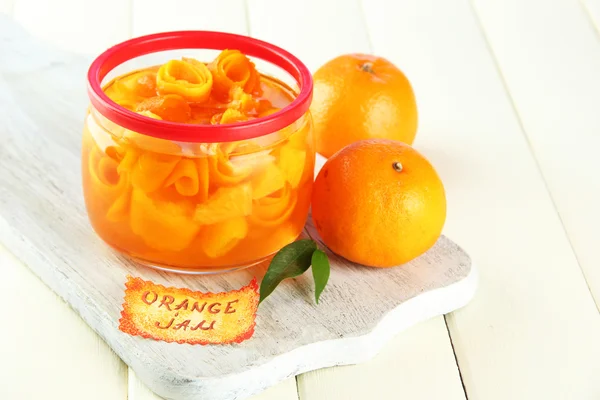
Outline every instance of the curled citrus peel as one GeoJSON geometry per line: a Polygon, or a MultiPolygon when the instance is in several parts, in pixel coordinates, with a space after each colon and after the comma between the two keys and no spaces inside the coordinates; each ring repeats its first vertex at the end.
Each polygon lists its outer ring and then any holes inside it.
{"type": "Polygon", "coordinates": [[[141,71],[128,76],[119,81],[118,88],[122,93],[127,93],[128,97],[131,97],[131,94],[144,98],[153,96],[156,92],[156,81],[157,75],[155,71],[141,71]]]}
{"type": "Polygon", "coordinates": [[[117,80],[105,89],[105,93],[115,102],[121,106],[130,110],[135,110],[137,104],[146,98],[151,97],[156,95],[156,72],[151,70],[146,70],[133,73],[117,80]]]}
{"type": "Polygon", "coordinates": [[[213,77],[211,73],[205,65],[199,62],[194,63],[181,60],[171,60],[159,68],[157,76],[157,89],[159,94],[177,94],[190,101],[199,102],[203,102],[207,101],[210,95],[213,84],[213,77]]]}
{"type": "Polygon", "coordinates": [[[191,217],[193,210],[192,202],[181,201],[175,202],[154,200],[140,189],[133,188],[131,199],[130,223],[132,231],[143,239],[146,244],[153,249],[165,251],[178,251],[187,247],[199,231],[200,227],[191,217]]]}
{"type": "Polygon", "coordinates": [[[253,171],[251,166],[245,165],[241,165],[231,162],[229,155],[222,147],[217,144],[212,144],[215,154],[208,157],[209,179],[212,186],[230,186],[238,184],[248,178],[253,171]]]}
{"type": "Polygon", "coordinates": [[[95,146],[91,149],[88,161],[88,168],[91,179],[95,187],[108,198],[114,198],[124,190],[127,183],[126,178],[119,174],[117,170],[119,164],[113,159],[104,154],[95,146]]]}
{"type": "Polygon", "coordinates": [[[91,150],[88,162],[88,168],[94,190],[95,195],[109,205],[107,210],[106,217],[109,221],[115,222],[123,220],[127,218],[130,192],[128,178],[127,174],[118,174],[118,167],[119,164],[116,158],[120,157],[113,148],[107,148],[107,152],[104,155],[95,145],[91,150]]]}
{"type": "Polygon", "coordinates": [[[209,166],[207,157],[201,157],[194,160],[198,173],[198,186],[197,200],[200,204],[208,199],[210,180],[209,182],[210,177],[209,166]]]}
{"type": "Polygon", "coordinates": [[[176,94],[165,94],[167,95],[156,96],[148,98],[138,104],[135,110],[140,113],[148,112],[151,114],[142,114],[152,118],[165,120],[175,122],[187,122],[191,116],[191,109],[187,101],[183,96],[176,94]]]}
{"type": "Polygon", "coordinates": [[[293,186],[297,187],[301,180],[305,167],[306,151],[295,148],[289,145],[281,147],[279,162],[278,161],[279,167],[285,176],[287,181],[293,186]]]}
{"type": "Polygon", "coordinates": [[[288,183],[286,186],[278,192],[262,198],[253,201],[253,205],[252,212],[249,217],[249,222],[256,226],[273,228],[282,224],[290,217],[294,210],[297,200],[297,196],[288,183]]]}
{"type": "Polygon", "coordinates": [[[163,187],[166,180],[175,168],[181,157],[149,152],[142,152],[137,159],[131,169],[131,183],[133,187],[139,189],[143,192],[147,193],[151,193],[163,187]]]}
{"type": "Polygon", "coordinates": [[[221,98],[228,98],[231,90],[237,86],[243,88],[244,92],[249,93],[260,93],[260,76],[254,65],[244,54],[237,50],[223,50],[219,55],[208,67],[213,76],[214,80],[213,84],[215,95],[221,98]]]}
{"type": "Polygon", "coordinates": [[[252,199],[258,199],[267,196],[283,188],[285,183],[285,177],[279,168],[275,164],[271,163],[266,165],[262,170],[254,175],[251,181],[252,185],[252,199]]]}
{"type": "Polygon", "coordinates": [[[211,122],[214,125],[230,124],[234,123],[247,121],[249,119],[246,115],[235,109],[229,108],[222,114],[216,114],[212,117],[211,122]]]}
{"type": "Polygon", "coordinates": [[[251,187],[248,183],[228,188],[227,187],[219,188],[206,202],[197,205],[194,214],[194,221],[206,225],[210,225],[225,221],[232,218],[245,217],[249,215],[252,211],[252,204],[251,187]]]}
{"type": "Polygon", "coordinates": [[[216,258],[221,257],[228,253],[243,239],[248,235],[248,224],[245,218],[241,217],[235,217],[212,225],[201,231],[199,236],[202,249],[207,256],[211,258],[216,258]]]}
{"type": "Polygon", "coordinates": [[[183,196],[193,196],[198,193],[200,185],[198,171],[196,163],[190,159],[183,159],[177,163],[177,164],[170,175],[165,182],[166,187],[173,185],[178,193],[183,196]]]}

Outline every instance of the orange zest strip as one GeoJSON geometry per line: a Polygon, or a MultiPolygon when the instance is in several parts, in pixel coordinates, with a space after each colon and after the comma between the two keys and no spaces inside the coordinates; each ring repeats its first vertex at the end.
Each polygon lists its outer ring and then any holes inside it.
{"type": "Polygon", "coordinates": [[[167,179],[165,183],[165,188],[174,185],[178,193],[184,196],[193,196],[197,194],[199,190],[199,179],[196,164],[192,159],[182,159],[176,166],[171,174],[167,179]]]}
{"type": "Polygon", "coordinates": [[[215,145],[210,148],[216,153],[213,155],[209,156],[208,161],[210,178],[211,184],[229,186],[237,184],[249,177],[252,172],[251,166],[237,165],[230,161],[228,156],[219,145],[215,145]]]}
{"type": "Polygon", "coordinates": [[[150,97],[138,104],[136,109],[139,113],[155,119],[161,119],[173,122],[188,122],[191,117],[191,109],[188,103],[184,97],[178,94],[166,94],[166,95],[150,97]],[[145,114],[149,112],[151,114],[145,114]]]}
{"type": "Polygon", "coordinates": [[[281,148],[279,163],[279,167],[280,167],[287,180],[292,186],[297,187],[301,180],[305,168],[306,152],[292,147],[288,145],[281,148]]]}
{"type": "Polygon", "coordinates": [[[288,219],[294,211],[297,200],[296,193],[291,190],[288,183],[279,196],[265,197],[261,199],[253,201],[253,209],[252,213],[249,217],[249,221],[254,225],[264,227],[274,227],[280,225],[288,219]]]}
{"type": "Polygon", "coordinates": [[[241,217],[235,217],[212,225],[208,227],[200,233],[200,238],[201,246],[205,254],[211,258],[218,258],[230,252],[239,242],[247,236],[248,232],[248,224],[245,218],[241,217]]]}
{"type": "Polygon", "coordinates": [[[91,149],[88,161],[88,168],[92,181],[99,190],[109,198],[113,198],[119,195],[127,186],[127,179],[121,177],[117,172],[118,164],[111,158],[106,156],[95,146],[91,149]]]}
{"type": "Polygon", "coordinates": [[[128,95],[128,96],[135,95],[144,98],[153,96],[156,92],[156,77],[157,75],[155,71],[141,71],[131,75],[126,78],[119,81],[117,87],[119,91],[128,95]]]}
{"type": "Polygon", "coordinates": [[[207,101],[210,95],[213,84],[213,77],[211,73],[205,65],[199,62],[195,63],[179,60],[171,60],[159,68],[157,76],[157,89],[159,94],[176,94],[181,96],[188,100],[196,102],[203,102],[207,101]]]}
{"type": "Polygon", "coordinates": [[[116,200],[108,210],[106,216],[109,221],[114,222],[124,221],[128,218],[130,210],[131,198],[131,188],[127,188],[116,200]]]}
{"type": "Polygon", "coordinates": [[[246,93],[260,93],[260,77],[254,65],[244,54],[237,50],[223,50],[215,60],[207,66],[212,73],[214,78],[214,89],[215,95],[221,98],[227,98],[231,89],[237,86],[242,87],[246,93]]]}
{"type": "Polygon", "coordinates": [[[201,203],[208,199],[209,187],[210,182],[209,179],[210,174],[209,170],[208,157],[202,157],[194,160],[195,162],[198,173],[199,186],[198,193],[198,202],[201,203]]]}
{"type": "Polygon", "coordinates": [[[256,174],[251,181],[253,190],[252,191],[252,195],[253,199],[258,199],[269,195],[283,188],[285,183],[285,178],[280,169],[272,163],[266,165],[264,169],[256,174]]]}
{"type": "Polygon", "coordinates": [[[223,187],[218,189],[206,202],[197,205],[194,214],[194,221],[206,225],[212,225],[229,219],[248,216],[252,210],[252,203],[251,186],[248,184],[242,184],[232,187],[223,187]]]}
{"type": "Polygon", "coordinates": [[[144,192],[149,193],[156,191],[163,186],[165,181],[175,168],[181,157],[155,153],[151,152],[142,152],[136,162],[131,171],[131,179],[133,187],[140,189],[144,192]]]}
{"type": "Polygon", "coordinates": [[[178,251],[187,247],[199,231],[200,225],[192,220],[193,207],[192,203],[183,201],[175,202],[164,200],[152,199],[141,190],[134,188],[131,199],[130,223],[132,231],[143,239],[145,243],[155,249],[165,251],[178,251]]]}

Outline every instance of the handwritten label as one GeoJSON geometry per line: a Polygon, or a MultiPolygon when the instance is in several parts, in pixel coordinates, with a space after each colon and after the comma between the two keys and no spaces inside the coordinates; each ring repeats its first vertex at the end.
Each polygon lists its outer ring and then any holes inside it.
{"type": "Polygon", "coordinates": [[[168,342],[208,345],[213,344],[239,343],[250,338],[254,332],[256,314],[259,296],[256,278],[246,286],[236,291],[217,293],[209,293],[195,292],[185,288],[164,287],[142,279],[128,276],[126,284],[125,297],[119,329],[126,333],[168,342]]]}

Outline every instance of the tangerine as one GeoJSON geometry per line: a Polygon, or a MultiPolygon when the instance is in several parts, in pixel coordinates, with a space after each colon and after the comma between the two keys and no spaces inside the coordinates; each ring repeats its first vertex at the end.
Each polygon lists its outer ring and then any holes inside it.
{"type": "Polygon", "coordinates": [[[378,138],[398,140],[408,144],[412,144],[416,134],[418,119],[416,101],[411,84],[401,70],[384,58],[362,54],[349,54],[340,56],[328,62],[318,69],[314,75],[314,94],[311,110],[315,129],[317,152],[324,156],[329,157],[345,146],[359,140],[378,138]]]}
{"type": "Polygon", "coordinates": [[[410,146],[401,142],[382,139],[372,139],[353,143],[329,158],[319,173],[313,186],[312,203],[312,217],[315,226],[325,244],[334,252],[353,262],[375,267],[390,267],[408,262],[428,250],[440,236],[446,218],[446,203],[444,187],[437,173],[428,160],[410,146]]]}

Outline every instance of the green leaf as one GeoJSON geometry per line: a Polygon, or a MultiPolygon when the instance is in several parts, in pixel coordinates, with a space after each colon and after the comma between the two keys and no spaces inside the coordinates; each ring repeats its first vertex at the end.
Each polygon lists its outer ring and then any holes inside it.
{"type": "Polygon", "coordinates": [[[312,262],[312,272],[315,284],[315,299],[317,304],[318,304],[320,296],[324,289],[328,281],[330,274],[330,266],[328,258],[326,254],[321,250],[318,249],[313,252],[311,260],[312,262]]]}
{"type": "Polygon", "coordinates": [[[259,303],[272,293],[275,289],[284,279],[296,277],[305,272],[311,266],[311,258],[317,247],[315,242],[308,239],[294,242],[284,247],[274,256],[262,281],[260,287],[260,298],[259,303]]]}

